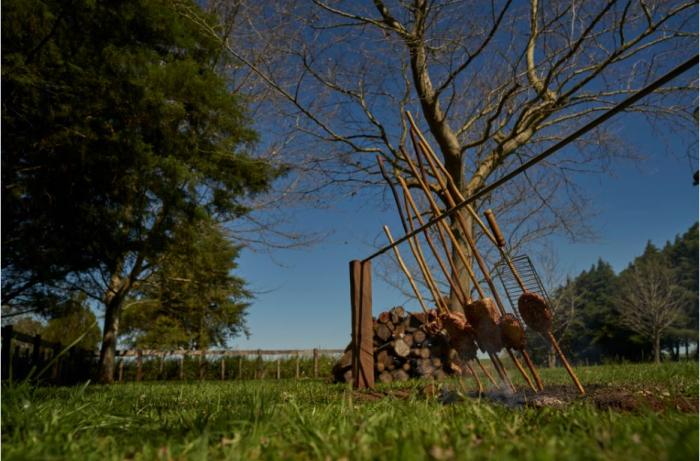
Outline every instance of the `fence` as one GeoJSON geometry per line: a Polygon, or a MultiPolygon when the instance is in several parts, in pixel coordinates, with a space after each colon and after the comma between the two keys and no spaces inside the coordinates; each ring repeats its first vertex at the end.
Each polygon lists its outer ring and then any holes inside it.
{"type": "Polygon", "coordinates": [[[93,374],[95,367],[94,353],[80,348],[72,348],[59,356],[64,347],[62,344],[43,340],[41,335],[32,336],[14,330],[12,325],[7,325],[1,329],[2,340],[1,359],[1,375],[3,380],[20,380],[25,379],[31,375],[36,382],[58,384],[71,384],[89,379],[93,374]],[[38,372],[44,369],[50,363],[50,370],[46,370],[42,376],[37,376],[38,372]]]}
{"type": "MultiPolygon", "coordinates": [[[[336,356],[344,353],[343,349],[231,350],[182,350],[168,351],[131,349],[118,351],[114,377],[117,382],[154,380],[231,379],[300,378],[330,376],[330,370],[336,356]]],[[[72,384],[86,381],[95,375],[97,360],[95,352],[72,348],[59,358],[63,345],[43,340],[40,335],[33,336],[14,331],[11,324],[2,328],[2,380],[19,380],[27,378],[34,368],[33,376],[51,362],[51,369],[38,379],[42,384],[72,384]]]]}
{"type": "Polygon", "coordinates": [[[330,370],[336,356],[343,353],[343,349],[231,350],[185,350],[167,351],[134,349],[118,352],[115,378],[116,382],[155,380],[209,380],[250,379],[317,378],[330,375],[330,370]]]}

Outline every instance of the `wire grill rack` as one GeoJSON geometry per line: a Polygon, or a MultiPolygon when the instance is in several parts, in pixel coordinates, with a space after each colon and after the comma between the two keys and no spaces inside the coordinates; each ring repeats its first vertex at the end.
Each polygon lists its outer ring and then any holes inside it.
{"type": "MultiPolygon", "coordinates": [[[[520,255],[511,258],[511,262],[516,269],[525,286],[526,291],[538,294],[543,297],[548,304],[550,304],[550,300],[542,282],[530,258],[526,255],[520,255]]],[[[521,321],[517,305],[519,298],[524,292],[509,267],[505,260],[501,259],[496,265],[496,272],[511,305],[512,309],[515,314],[521,321]]]]}

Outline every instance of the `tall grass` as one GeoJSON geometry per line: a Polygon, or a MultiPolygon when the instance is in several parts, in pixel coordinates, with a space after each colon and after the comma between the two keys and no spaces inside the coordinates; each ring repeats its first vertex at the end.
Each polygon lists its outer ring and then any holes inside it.
{"type": "MultiPolygon", "coordinates": [[[[627,413],[599,409],[583,401],[562,409],[508,408],[484,401],[470,400],[447,406],[413,391],[406,400],[390,397],[373,401],[362,400],[345,385],[331,385],[318,380],[246,381],[214,382],[159,382],[105,386],[87,385],[69,388],[36,388],[28,385],[2,386],[2,456],[4,460],[157,460],[344,459],[350,460],[373,459],[559,460],[597,459],[602,460],[669,460],[698,458],[698,416],[670,410],[657,413],[649,410],[627,413]]],[[[697,397],[698,364],[686,364],[598,366],[579,369],[584,384],[614,384],[630,388],[643,387],[697,397]]],[[[543,370],[545,383],[567,383],[563,370],[543,370]]],[[[412,382],[391,387],[418,388],[424,383],[412,382]]]]}

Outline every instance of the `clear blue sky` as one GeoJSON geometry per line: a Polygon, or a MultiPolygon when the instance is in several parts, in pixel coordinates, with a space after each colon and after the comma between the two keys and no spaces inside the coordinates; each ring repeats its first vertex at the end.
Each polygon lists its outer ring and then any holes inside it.
{"type": "MultiPolygon", "coordinates": [[[[310,231],[332,230],[334,234],[318,245],[301,250],[282,250],[274,254],[275,262],[267,255],[244,251],[240,259],[239,274],[249,281],[250,287],[258,293],[249,311],[248,322],[251,333],[250,339],[236,338],[230,346],[243,349],[302,348],[343,348],[350,340],[350,322],[348,262],[369,255],[383,224],[389,224],[397,236],[401,234],[395,211],[372,205],[373,199],[345,199],[333,210],[306,210],[297,216],[299,226],[310,231]]],[[[686,150],[690,140],[667,137],[658,140],[642,119],[626,115],[614,121],[625,136],[646,158],[643,162],[622,162],[614,166],[612,175],[586,175],[578,178],[597,212],[592,224],[600,237],[592,243],[574,244],[559,236],[550,236],[550,242],[556,249],[562,271],[573,275],[587,269],[600,258],[610,262],[616,271],[622,270],[633,258],[641,253],[648,239],[659,246],[688,229],[698,218],[698,188],[692,185],[692,174],[697,167],[697,152],[688,157],[686,150]]],[[[375,313],[405,301],[403,296],[375,275],[373,279],[373,303],[375,313]]],[[[418,310],[416,303],[406,303],[408,310],[418,310]]]]}

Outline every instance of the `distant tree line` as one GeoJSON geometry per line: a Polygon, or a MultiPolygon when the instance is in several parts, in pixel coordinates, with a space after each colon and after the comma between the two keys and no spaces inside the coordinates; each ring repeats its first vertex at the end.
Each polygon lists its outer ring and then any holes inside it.
{"type": "MultiPolygon", "coordinates": [[[[554,332],[575,363],[597,363],[620,360],[636,361],[649,360],[660,361],[666,352],[671,359],[677,360],[692,353],[697,357],[698,331],[698,224],[696,223],[687,231],[659,249],[649,242],[641,255],[636,258],[617,275],[610,264],[601,259],[589,269],[570,279],[550,293],[555,317],[554,332]]],[[[543,363],[554,364],[555,355],[541,338],[531,333],[529,338],[537,359],[543,363]]]]}

